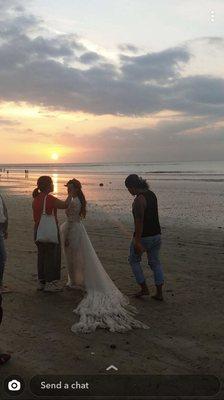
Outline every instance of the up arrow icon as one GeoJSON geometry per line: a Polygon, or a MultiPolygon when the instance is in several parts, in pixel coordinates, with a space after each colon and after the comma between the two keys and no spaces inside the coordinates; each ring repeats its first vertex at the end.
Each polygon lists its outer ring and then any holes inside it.
{"type": "Polygon", "coordinates": [[[118,371],[118,368],[113,365],[111,365],[107,368],[106,369],[107,371],[114,370],[114,371],[118,371]]]}

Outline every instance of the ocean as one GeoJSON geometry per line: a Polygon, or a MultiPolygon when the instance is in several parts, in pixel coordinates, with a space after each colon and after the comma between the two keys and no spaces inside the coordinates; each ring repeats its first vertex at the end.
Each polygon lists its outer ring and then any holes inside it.
{"type": "Polygon", "coordinates": [[[89,204],[89,209],[101,211],[102,215],[119,220],[131,220],[131,206],[133,199],[124,186],[125,177],[131,173],[136,173],[147,179],[152,190],[157,194],[159,205],[161,221],[163,225],[189,225],[217,229],[224,228],[223,206],[224,200],[224,161],[200,161],[198,162],[191,162],[113,163],[58,164],[10,164],[0,165],[0,186],[6,186],[16,195],[31,196],[38,176],[45,174],[52,176],[54,183],[54,194],[63,199],[66,195],[65,183],[74,176],[82,182],[83,188],[89,204]],[[25,168],[30,171],[27,177],[24,172],[25,168]]]}
{"type": "Polygon", "coordinates": [[[63,174],[67,173],[71,174],[74,173],[83,174],[87,173],[92,174],[92,173],[101,174],[121,174],[125,173],[150,174],[181,174],[193,176],[208,175],[220,175],[224,178],[224,161],[190,161],[188,162],[171,162],[133,163],[69,163],[64,164],[60,163],[36,164],[0,164],[0,169],[5,169],[15,173],[23,172],[26,169],[33,173],[54,173],[63,174]]]}

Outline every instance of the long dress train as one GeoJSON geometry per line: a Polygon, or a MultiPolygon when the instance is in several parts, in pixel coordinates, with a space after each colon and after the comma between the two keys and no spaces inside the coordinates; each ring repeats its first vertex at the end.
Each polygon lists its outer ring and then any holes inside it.
{"type": "Polygon", "coordinates": [[[92,245],[84,226],[81,221],[79,216],[81,204],[77,196],[71,202],[69,207],[66,212],[68,220],[61,225],[62,244],[64,245],[66,236],[69,241],[69,246],[64,248],[67,263],[68,273],[68,285],[72,287],[84,287],[86,291],[86,295],[74,311],[74,312],[80,316],[79,322],[75,323],[71,328],[74,333],[89,333],[95,331],[97,327],[109,329],[112,332],[125,332],[134,328],[141,328],[148,329],[148,326],[135,319],[134,316],[137,310],[129,305],[129,299],[123,295],[110,278],[104,269],[92,245]]]}

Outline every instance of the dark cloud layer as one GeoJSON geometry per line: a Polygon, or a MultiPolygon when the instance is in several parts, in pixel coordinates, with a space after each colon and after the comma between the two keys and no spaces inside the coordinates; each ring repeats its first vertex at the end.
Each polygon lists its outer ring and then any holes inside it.
{"type": "Polygon", "coordinates": [[[80,56],[79,61],[84,64],[91,64],[100,61],[104,61],[104,57],[101,56],[97,53],[92,51],[88,51],[86,52],[80,56]]]}
{"type": "Polygon", "coordinates": [[[170,79],[177,78],[180,74],[180,63],[187,63],[190,59],[190,55],[188,50],[184,48],[179,47],[173,48],[163,51],[154,53],[150,53],[139,56],[120,56],[123,63],[122,68],[122,72],[124,77],[129,80],[133,80],[142,82],[146,82],[155,81],[159,83],[166,83],[170,79]]]}
{"type": "MultiPolygon", "coordinates": [[[[209,76],[197,76],[183,77],[181,73],[182,69],[192,58],[188,48],[183,46],[168,49],[163,51],[138,55],[120,55],[120,65],[116,65],[109,62],[100,54],[87,50],[75,35],[44,35],[40,33],[43,23],[36,17],[27,13],[16,1],[9,3],[15,7],[9,9],[6,1],[0,0],[2,8],[2,20],[0,26],[0,78],[1,88],[0,99],[4,101],[25,101],[51,108],[88,112],[100,115],[107,114],[135,116],[141,116],[169,109],[182,112],[187,115],[216,115],[220,117],[223,115],[224,91],[224,80],[209,76]],[[80,67],[80,61],[84,67],[80,67]]],[[[122,47],[133,52],[138,50],[129,43],[122,47]]]]}

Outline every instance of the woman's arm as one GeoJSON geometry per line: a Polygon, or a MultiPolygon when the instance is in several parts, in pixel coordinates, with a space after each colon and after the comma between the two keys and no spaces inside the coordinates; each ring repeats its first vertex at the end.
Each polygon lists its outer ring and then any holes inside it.
{"type": "Polygon", "coordinates": [[[65,201],[60,200],[56,198],[55,203],[55,207],[58,209],[67,209],[72,199],[72,197],[70,194],[65,201]]]}

